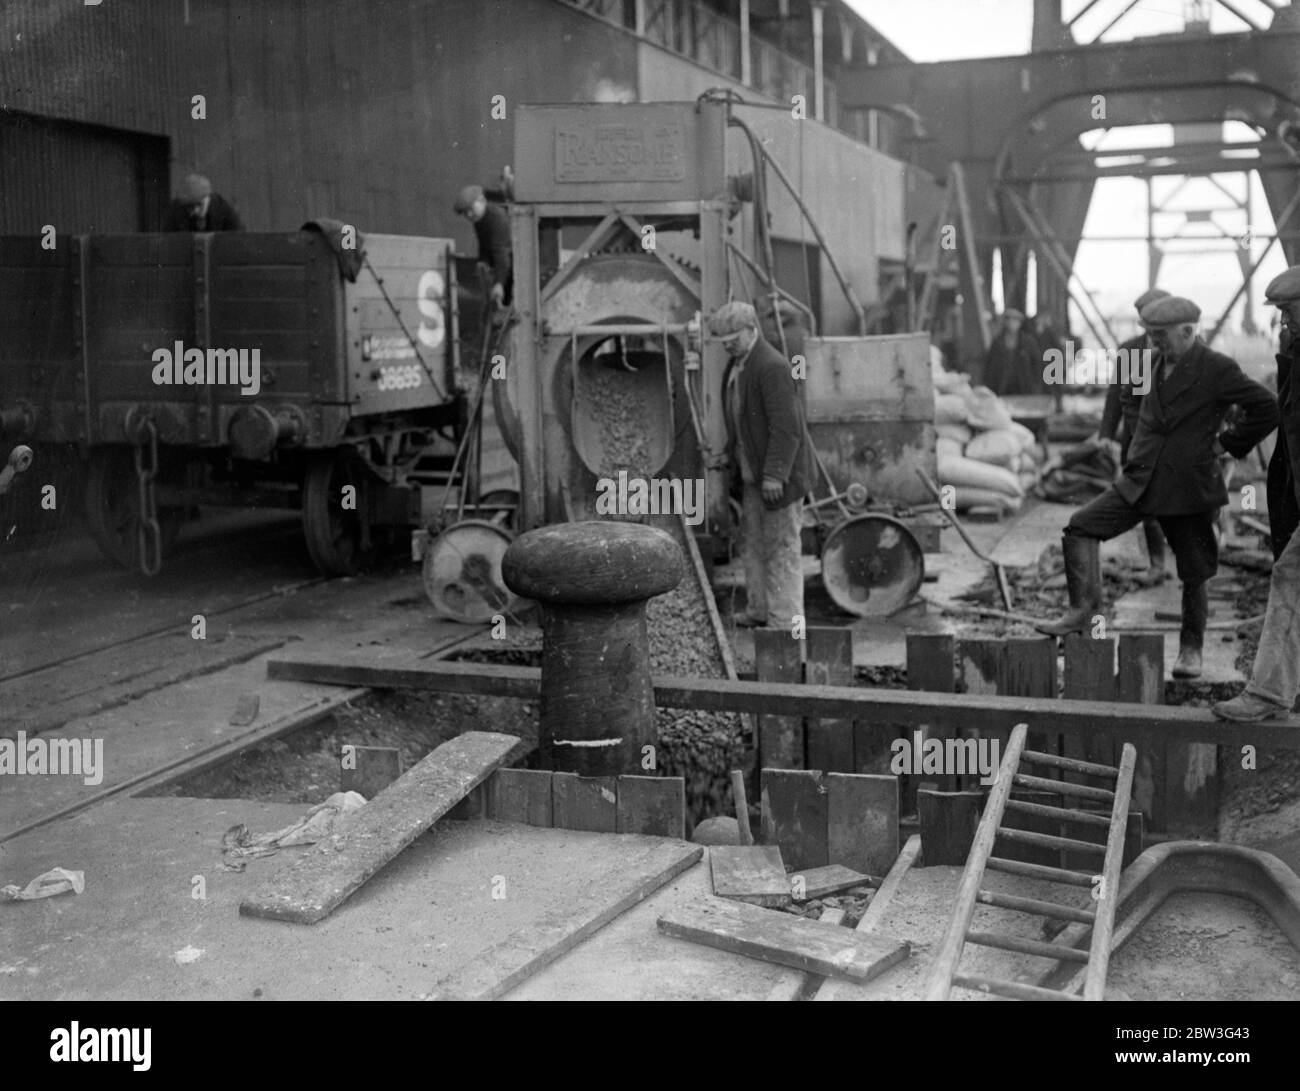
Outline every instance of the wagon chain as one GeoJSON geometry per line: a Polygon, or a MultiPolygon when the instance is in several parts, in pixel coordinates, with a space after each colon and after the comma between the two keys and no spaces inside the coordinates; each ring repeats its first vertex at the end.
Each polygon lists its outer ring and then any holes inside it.
{"type": "Polygon", "coordinates": [[[161,529],[157,517],[154,480],[158,469],[158,438],[156,426],[151,418],[146,418],[136,431],[136,442],[133,452],[137,482],[138,514],[137,529],[138,561],[141,572],[146,576],[156,576],[161,568],[161,529]],[[146,448],[148,456],[146,465],[146,448]]]}
{"type": "Polygon", "coordinates": [[[445,401],[446,397],[430,368],[421,354],[418,342],[411,334],[401,316],[400,311],[387,292],[384,282],[370,262],[368,255],[363,252],[362,259],[365,267],[371,274],[404,335],[412,348],[421,367],[428,377],[434,392],[440,401],[445,401]]]}

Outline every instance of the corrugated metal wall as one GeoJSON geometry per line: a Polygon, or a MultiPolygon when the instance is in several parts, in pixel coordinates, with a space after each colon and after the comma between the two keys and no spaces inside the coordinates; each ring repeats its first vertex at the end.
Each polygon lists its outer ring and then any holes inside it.
{"type": "MultiPolygon", "coordinates": [[[[601,81],[636,83],[635,45],[632,36],[550,0],[142,0],[87,7],[79,0],[8,0],[0,9],[0,108],[168,137],[174,178],[194,168],[207,174],[254,230],[293,229],[312,216],[333,215],[375,232],[453,236],[472,253],[473,233],[450,209],[455,192],[468,181],[495,182],[512,149],[514,105],[524,101],[577,101],[592,98],[601,81]],[[505,96],[506,120],[491,118],[493,95],[505,96]],[[194,95],[205,97],[206,119],[191,117],[194,95]]],[[[46,180],[35,168],[21,172],[10,183],[38,202],[46,180]]]]}

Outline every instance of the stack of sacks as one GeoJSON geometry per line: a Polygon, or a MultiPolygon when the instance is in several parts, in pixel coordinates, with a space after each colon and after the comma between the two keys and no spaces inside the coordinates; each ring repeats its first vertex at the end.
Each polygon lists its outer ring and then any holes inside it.
{"type": "Polygon", "coordinates": [[[937,468],[940,484],[956,487],[956,509],[963,512],[976,507],[993,507],[1003,512],[1018,510],[1028,489],[1038,482],[1040,465],[1046,460],[1046,452],[1036,443],[1030,430],[1014,422],[1005,404],[986,387],[971,387],[967,376],[934,369],[937,468]]]}

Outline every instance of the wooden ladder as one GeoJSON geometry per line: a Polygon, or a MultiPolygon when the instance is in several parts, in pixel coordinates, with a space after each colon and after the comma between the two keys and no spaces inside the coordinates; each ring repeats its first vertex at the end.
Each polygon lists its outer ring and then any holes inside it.
{"type": "Polygon", "coordinates": [[[1015,999],[1079,1000],[1075,992],[957,973],[958,965],[965,943],[1086,965],[1083,1000],[1103,1000],[1136,756],[1134,745],[1124,744],[1118,768],[1024,749],[1028,726],[1022,723],[1013,729],[997,778],[989,794],[964,871],[953,914],[927,981],[926,1000],[947,1000],[953,985],[1015,999]],[[1089,951],[1016,936],[969,930],[977,903],[1060,920],[1093,925],[1089,951]],[[1093,907],[1085,909],[1052,901],[1009,895],[981,889],[985,868],[1056,884],[1092,889],[1093,907]],[[991,855],[996,839],[1043,848],[1105,856],[1100,874],[998,858],[991,855]],[[1086,826],[1107,827],[1106,844],[1003,826],[1004,815],[1006,811],[1086,826]],[[1049,806],[1010,798],[1013,787],[1052,793],[1086,802],[1110,804],[1110,815],[1072,807],[1049,806]],[[1021,762],[1110,780],[1114,787],[1103,788],[1019,773],[1021,762]]]}

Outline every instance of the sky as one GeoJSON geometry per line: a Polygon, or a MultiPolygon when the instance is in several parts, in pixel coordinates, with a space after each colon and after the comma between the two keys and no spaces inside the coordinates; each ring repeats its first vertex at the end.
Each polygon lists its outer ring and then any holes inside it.
{"type": "MultiPolygon", "coordinates": [[[[1024,54],[1029,50],[1033,0],[848,0],[850,5],[913,60],[923,62],[1024,54]]],[[[1162,264],[1159,286],[1195,299],[1212,323],[1224,309],[1241,280],[1234,244],[1224,239],[1215,254],[1188,254],[1196,241],[1172,243],[1162,264]]],[[[1146,242],[1083,242],[1076,257],[1076,272],[1106,310],[1125,314],[1134,298],[1148,287],[1146,242]]],[[[1146,235],[1146,184],[1135,178],[1101,179],[1096,186],[1085,230],[1086,235],[1146,235]]],[[[1183,28],[1184,0],[1140,0],[1137,6],[1101,39],[1107,41],[1178,32],[1183,28]]],[[[1191,182],[1174,201],[1174,209],[1219,208],[1215,221],[1236,237],[1245,236],[1246,219],[1209,180],[1191,182]]],[[[1090,41],[1125,7],[1128,0],[1101,0],[1075,24],[1076,39],[1090,41]]],[[[1166,143],[1170,127],[1156,126],[1135,130],[1115,130],[1106,135],[1106,148],[1166,143]]],[[[1252,174],[1253,235],[1273,233],[1274,224],[1257,179],[1252,174]]],[[[1269,280],[1286,266],[1279,247],[1274,243],[1254,279],[1257,302],[1269,280]]],[[[1245,24],[1215,2],[1210,4],[1211,32],[1228,33],[1247,29],[1245,24]]],[[[1157,235],[1176,232],[1210,233],[1211,227],[1189,227],[1178,211],[1156,219],[1157,235]]],[[[1266,26],[1271,15],[1262,0],[1236,0],[1234,5],[1266,26]]],[[[1239,196],[1243,190],[1242,175],[1218,176],[1223,185],[1239,196]]],[[[1273,310],[1256,304],[1256,322],[1265,330],[1273,310]]],[[[1065,0],[1064,15],[1069,20],[1088,0],[1065,0]]],[[[1157,179],[1157,201],[1177,183],[1177,179],[1157,179]]],[[[1249,139],[1252,131],[1237,125],[1227,133],[1231,140],[1249,139]]],[[[1255,259],[1264,251],[1264,243],[1256,241],[1246,247],[1255,259]]],[[[1239,324],[1242,306],[1236,305],[1228,329],[1239,324]]],[[[1079,332],[1085,327],[1076,318],[1072,325],[1079,332]]]]}

